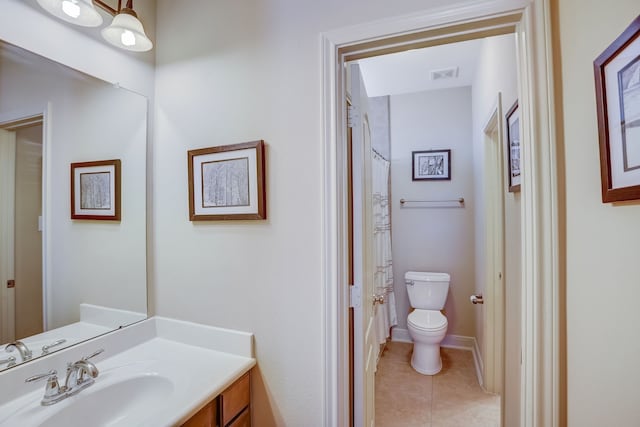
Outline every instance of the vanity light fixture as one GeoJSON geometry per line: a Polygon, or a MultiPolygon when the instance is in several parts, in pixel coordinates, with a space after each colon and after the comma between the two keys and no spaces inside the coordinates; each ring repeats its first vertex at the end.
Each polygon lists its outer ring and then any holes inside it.
{"type": "Polygon", "coordinates": [[[132,51],[141,52],[150,50],[154,45],[146,35],[142,24],[137,17],[136,13],[133,9],[133,0],[128,0],[125,8],[120,7],[111,24],[102,30],[102,35],[108,42],[117,47],[132,51]]]}
{"type": "Polygon", "coordinates": [[[94,6],[92,0],[37,0],[38,4],[49,13],[67,22],[77,25],[87,27],[95,27],[99,26],[103,23],[103,19],[94,6]]]}
{"type": "Polygon", "coordinates": [[[112,23],[104,28],[101,33],[104,39],[111,44],[122,49],[138,52],[143,52],[153,49],[153,44],[146,34],[142,24],[133,8],[133,0],[127,0],[126,6],[122,7],[123,0],[118,0],[116,9],[101,0],[37,0],[38,4],[49,13],[67,22],[86,27],[97,27],[103,23],[103,18],[94,7],[97,6],[114,16],[112,23]]]}

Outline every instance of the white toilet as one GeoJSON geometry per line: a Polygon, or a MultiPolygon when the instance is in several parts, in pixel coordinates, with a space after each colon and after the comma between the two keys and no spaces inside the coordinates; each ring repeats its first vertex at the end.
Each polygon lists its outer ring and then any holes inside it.
{"type": "Polygon", "coordinates": [[[447,319],[441,312],[444,307],[448,293],[450,278],[448,273],[426,272],[414,272],[410,271],[405,273],[405,278],[410,304],[414,309],[409,315],[407,321],[409,333],[414,343],[411,365],[419,373],[427,375],[435,375],[441,370],[442,366],[440,354],[440,344],[446,334],[448,324],[447,319]]]}

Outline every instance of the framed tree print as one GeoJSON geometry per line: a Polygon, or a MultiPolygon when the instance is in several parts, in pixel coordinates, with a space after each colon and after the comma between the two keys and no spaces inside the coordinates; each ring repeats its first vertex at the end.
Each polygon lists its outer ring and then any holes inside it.
{"type": "Polygon", "coordinates": [[[188,151],[189,207],[189,215],[191,221],[232,220],[253,220],[266,219],[265,169],[264,164],[264,142],[262,140],[245,143],[205,148],[188,151]]]}
{"type": "Polygon", "coordinates": [[[601,182],[602,202],[613,202],[640,199],[640,15],[623,32],[594,62],[594,67],[600,155],[601,182]]]}
{"type": "Polygon", "coordinates": [[[521,160],[520,116],[518,105],[518,101],[516,101],[506,114],[507,134],[508,174],[509,172],[508,187],[508,192],[519,192],[521,184],[521,160]]]}
{"type": "Polygon", "coordinates": [[[121,178],[121,160],[112,160],[71,163],[71,219],[109,220],[114,221],[120,221],[121,215],[121,198],[120,194],[121,178]]]}

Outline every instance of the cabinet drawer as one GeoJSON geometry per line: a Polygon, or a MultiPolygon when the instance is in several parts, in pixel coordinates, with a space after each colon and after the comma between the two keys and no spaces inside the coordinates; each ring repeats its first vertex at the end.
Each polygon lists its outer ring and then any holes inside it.
{"type": "Polygon", "coordinates": [[[251,427],[251,423],[250,408],[248,407],[244,409],[244,410],[232,423],[227,426],[228,427],[251,427]]]}
{"type": "MultiPolygon", "coordinates": [[[[220,404],[222,419],[222,425],[225,426],[232,420],[250,404],[250,372],[248,372],[220,395],[220,404]]],[[[238,426],[245,426],[250,424],[238,424],[238,426]]],[[[245,412],[249,415],[249,410],[245,412]]],[[[236,426],[236,421],[232,425],[236,426]]]]}
{"type": "Polygon", "coordinates": [[[190,418],[187,422],[182,425],[182,427],[217,427],[217,402],[218,401],[214,400],[209,403],[203,408],[190,418]]]}

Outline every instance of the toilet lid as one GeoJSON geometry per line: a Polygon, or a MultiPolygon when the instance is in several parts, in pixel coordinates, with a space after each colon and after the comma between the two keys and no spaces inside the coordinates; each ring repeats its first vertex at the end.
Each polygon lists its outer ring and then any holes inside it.
{"type": "Polygon", "coordinates": [[[447,326],[447,319],[440,311],[434,310],[423,310],[417,309],[410,313],[407,320],[411,325],[417,329],[428,330],[436,330],[444,328],[447,326]]]}

